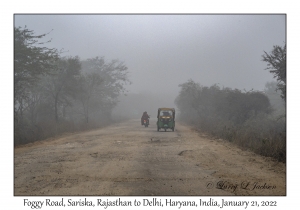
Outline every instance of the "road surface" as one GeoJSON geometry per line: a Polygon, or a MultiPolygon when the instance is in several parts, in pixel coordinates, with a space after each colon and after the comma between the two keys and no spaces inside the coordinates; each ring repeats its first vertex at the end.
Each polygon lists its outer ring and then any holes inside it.
{"type": "Polygon", "coordinates": [[[286,195],[286,165],[241,149],[229,142],[219,139],[213,139],[203,134],[197,132],[190,127],[176,122],[176,127],[174,133],[170,130],[166,132],[156,130],[155,121],[150,121],[150,126],[146,128],[140,125],[140,120],[136,119],[116,124],[96,130],[66,135],[53,139],[46,140],[25,145],[15,148],[14,153],[14,195],[18,196],[39,195],[53,195],[60,196],[71,195],[87,196],[91,195],[114,196],[129,196],[133,195],[158,196],[162,195],[166,196],[205,195],[211,196],[218,195],[286,195]]]}

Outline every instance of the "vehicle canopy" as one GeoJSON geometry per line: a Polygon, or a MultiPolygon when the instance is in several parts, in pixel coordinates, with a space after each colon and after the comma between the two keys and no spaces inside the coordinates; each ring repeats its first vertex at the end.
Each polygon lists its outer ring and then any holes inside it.
{"type": "Polygon", "coordinates": [[[164,117],[172,117],[174,121],[175,119],[175,109],[173,108],[158,108],[158,113],[157,118],[164,117]]]}

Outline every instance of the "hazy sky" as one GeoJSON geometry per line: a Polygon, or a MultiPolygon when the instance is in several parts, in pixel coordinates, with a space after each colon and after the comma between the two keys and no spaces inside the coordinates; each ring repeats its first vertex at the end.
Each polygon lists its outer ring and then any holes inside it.
{"type": "Polygon", "coordinates": [[[82,60],[99,56],[104,56],[107,60],[118,59],[126,64],[130,73],[130,79],[133,83],[128,89],[134,92],[145,91],[166,93],[171,90],[178,91],[178,85],[191,79],[205,86],[209,86],[217,83],[221,86],[249,90],[253,88],[257,90],[263,90],[265,83],[274,80],[272,74],[265,70],[267,64],[261,61],[264,51],[270,52],[275,44],[283,46],[286,40],[286,15],[201,15],[192,14],[188,15],[14,15],[14,26],[26,27],[33,30],[38,34],[46,33],[54,29],[46,38],[53,40],[49,46],[68,51],[62,55],[79,56],[82,60]]]}

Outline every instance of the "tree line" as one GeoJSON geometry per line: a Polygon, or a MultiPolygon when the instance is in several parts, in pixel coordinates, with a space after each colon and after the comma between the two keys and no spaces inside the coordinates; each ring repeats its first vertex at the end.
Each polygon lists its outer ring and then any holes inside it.
{"type": "Polygon", "coordinates": [[[117,105],[117,96],[126,91],[124,85],[130,82],[128,78],[128,69],[124,63],[116,59],[107,62],[103,57],[95,57],[81,61],[78,56],[62,57],[62,52],[56,49],[45,47],[46,42],[40,41],[48,35],[47,34],[37,35],[33,31],[26,28],[16,27],[14,29],[14,137],[15,145],[22,144],[46,138],[65,132],[71,132],[103,125],[110,122],[112,109],[117,105]]]}
{"type": "MultiPolygon", "coordinates": [[[[252,91],[242,91],[237,89],[225,88],[221,88],[217,85],[213,85],[209,87],[203,86],[191,80],[180,85],[180,92],[175,101],[180,113],[180,119],[194,126],[203,132],[205,132],[216,138],[221,138],[236,143],[241,146],[252,150],[262,155],[269,156],[281,161],[286,161],[286,122],[285,113],[279,116],[274,114],[275,111],[273,106],[271,106],[269,98],[266,94],[273,93],[269,88],[274,87],[273,83],[267,83],[266,87],[268,91],[264,92],[251,90],[252,91]]],[[[285,104],[286,101],[286,47],[274,46],[273,50],[269,53],[264,52],[262,61],[267,62],[267,68],[274,76],[277,80],[276,89],[280,94],[285,104]]]]}

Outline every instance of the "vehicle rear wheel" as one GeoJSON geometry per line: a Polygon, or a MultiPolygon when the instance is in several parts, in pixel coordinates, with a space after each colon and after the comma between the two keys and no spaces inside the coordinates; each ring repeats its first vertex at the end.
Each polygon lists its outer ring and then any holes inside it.
{"type": "Polygon", "coordinates": [[[157,129],[158,132],[160,130],[158,126],[157,129]]]}
{"type": "Polygon", "coordinates": [[[174,127],[172,127],[172,131],[174,132],[174,127]]]}

